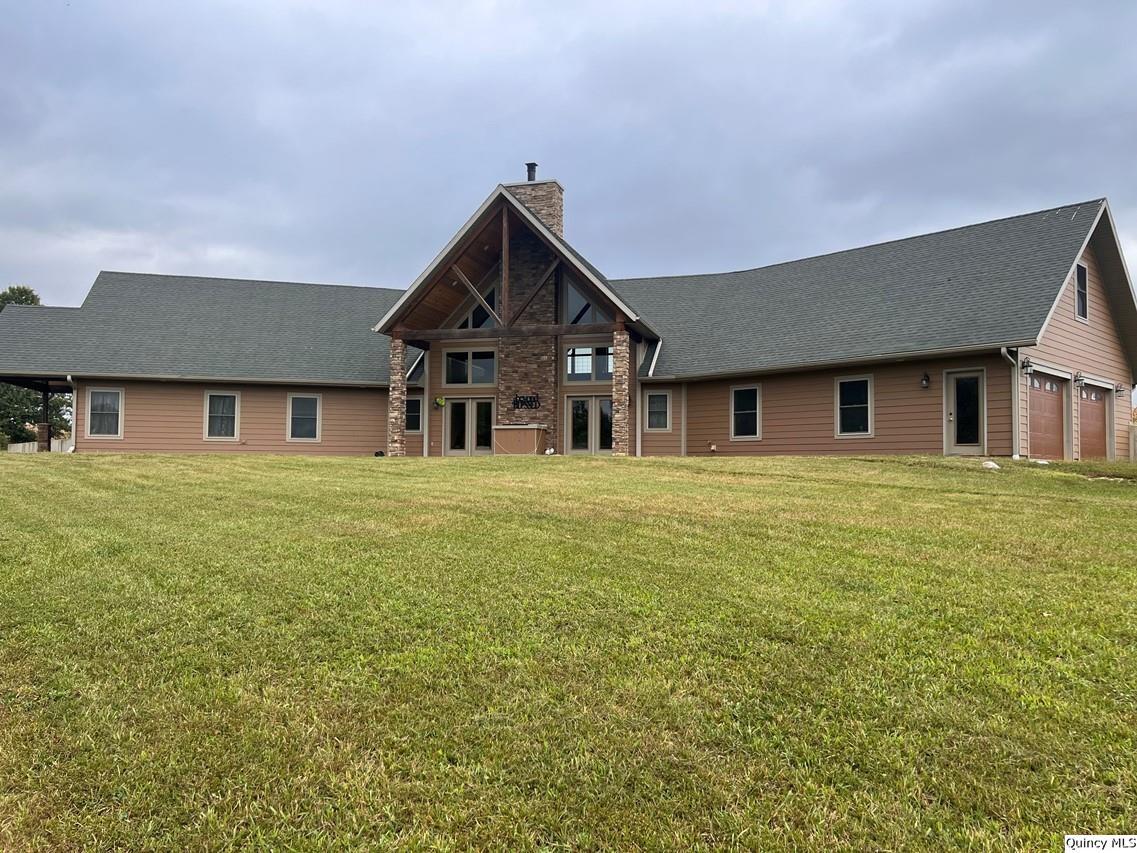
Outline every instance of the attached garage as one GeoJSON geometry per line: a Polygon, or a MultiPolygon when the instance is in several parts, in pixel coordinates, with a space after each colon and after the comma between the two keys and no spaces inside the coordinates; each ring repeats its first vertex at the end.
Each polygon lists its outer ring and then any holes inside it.
{"type": "Polygon", "coordinates": [[[1067,381],[1035,372],[1030,378],[1029,411],[1029,450],[1031,458],[1052,459],[1062,459],[1065,455],[1065,409],[1064,405],[1067,381]]]}
{"type": "Polygon", "coordinates": [[[1108,392],[1100,388],[1087,385],[1079,391],[1079,419],[1081,459],[1102,459],[1108,456],[1107,430],[1108,416],[1108,392]]]}

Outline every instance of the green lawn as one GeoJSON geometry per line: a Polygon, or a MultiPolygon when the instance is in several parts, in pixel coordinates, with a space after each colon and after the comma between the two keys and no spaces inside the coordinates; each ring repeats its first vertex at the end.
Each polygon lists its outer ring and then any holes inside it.
{"type": "Polygon", "coordinates": [[[1064,832],[1137,832],[1137,481],[1087,479],[1077,469],[939,460],[628,460],[501,458],[465,461],[243,457],[0,456],[0,848],[406,847],[846,847],[882,849],[960,846],[1059,849],[1064,832]]]}

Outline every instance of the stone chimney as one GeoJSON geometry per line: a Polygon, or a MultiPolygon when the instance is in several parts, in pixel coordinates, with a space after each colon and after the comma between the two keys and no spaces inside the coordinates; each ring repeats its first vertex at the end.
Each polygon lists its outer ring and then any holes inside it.
{"type": "Polygon", "coordinates": [[[555,179],[537,180],[536,174],[537,162],[526,163],[528,179],[524,182],[505,184],[506,188],[524,204],[556,235],[563,238],[563,188],[555,179]]]}

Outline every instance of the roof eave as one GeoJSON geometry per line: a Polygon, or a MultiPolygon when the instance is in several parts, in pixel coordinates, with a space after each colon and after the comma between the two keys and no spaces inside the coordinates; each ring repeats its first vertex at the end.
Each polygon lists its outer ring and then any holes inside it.
{"type": "Polygon", "coordinates": [[[806,362],[697,374],[677,374],[640,376],[640,382],[679,382],[702,381],[764,375],[804,372],[849,366],[912,361],[918,359],[939,358],[995,352],[1002,348],[1014,349],[1038,345],[1038,338],[1011,341],[1001,341],[985,344],[917,351],[902,351],[858,358],[815,362],[806,362]]]}

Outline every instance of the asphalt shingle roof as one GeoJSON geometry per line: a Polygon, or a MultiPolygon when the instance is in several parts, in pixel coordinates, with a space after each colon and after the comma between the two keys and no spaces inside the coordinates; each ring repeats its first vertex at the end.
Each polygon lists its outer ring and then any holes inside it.
{"type": "Polygon", "coordinates": [[[699,376],[776,370],[947,349],[992,347],[1035,340],[1105,200],[1101,199],[751,270],[704,275],[612,280],[612,287],[640,311],[662,337],[655,377],[699,376]]]}
{"type": "MultiPolygon", "coordinates": [[[[402,291],[388,289],[110,272],[100,273],[81,308],[10,307],[0,312],[0,375],[55,373],[79,376],[134,376],[336,384],[386,385],[389,378],[389,338],[371,331],[372,323],[390,308],[402,291]]],[[[416,350],[408,355],[410,364],[418,354],[416,350]]]]}
{"type": "MultiPolygon", "coordinates": [[[[1101,199],[756,269],[727,273],[608,281],[573,249],[573,253],[663,338],[654,374],[658,378],[743,374],[957,349],[983,349],[1034,341],[1105,201],[1101,199]]],[[[81,309],[11,306],[0,312],[0,375],[64,375],[336,384],[387,385],[389,378],[389,339],[371,328],[392,308],[403,290],[112,272],[99,274],[81,309]]],[[[408,351],[409,366],[420,354],[408,351]]]]}

